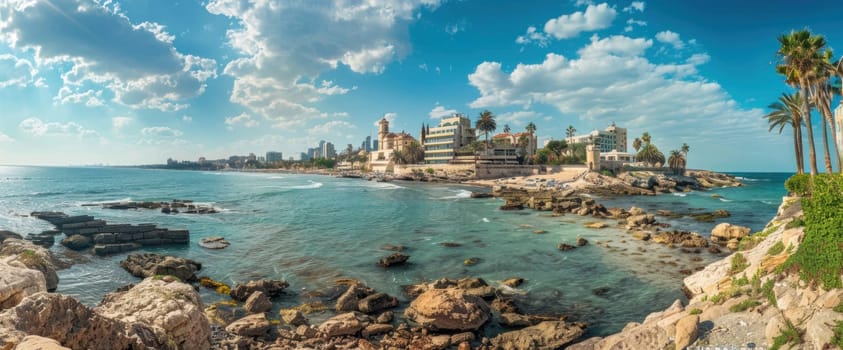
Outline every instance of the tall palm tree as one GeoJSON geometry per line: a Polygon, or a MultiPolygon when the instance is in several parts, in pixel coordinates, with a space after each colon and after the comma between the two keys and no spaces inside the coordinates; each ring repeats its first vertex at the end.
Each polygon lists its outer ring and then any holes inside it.
{"type": "Polygon", "coordinates": [[[638,152],[642,145],[642,142],[640,138],[635,138],[632,144],[632,146],[636,152],[638,152]]]}
{"type": "Polygon", "coordinates": [[[568,140],[568,144],[572,143],[572,138],[574,137],[577,130],[572,126],[574,125],[569,125],[567,129],[566,130],[566,137],[568,140]]]}
{"type": "Polygon", "coordinates": [[[649,133],[648,132],[644,132],[641,137],[641,139],[644,143],[649,144],[651,141],[651,137],[649,133]]]}
{"type": "Polygon", "coordinates": [[[670,168],[676,175],[683,174],[686,163],[685,157],[682,151],[678,150],[672,150],[668,162],[670,168]]]}
{"type": "Polygon", "coordinates": [[[663,153],[659,151],[657,147],[651,143],[646,143],[637,154],[636,157],[637,160],[643,162],[652,166],[659,164],[664,165],[665,161],[665,158],[663,153]]]}
{"type": "Polygon", "coordinates": [[[485,110],[480,113],[475,126],[477,130],[483,132],[485,136],[486,150],[488,151],[489,147],[488,134],[489,132],[493,132],[496,128],[495,116],[490,110],[485,110]]]}
{"type": "Polygon", "coordinates": [[[511,131],[511,129],[508,124],[505,124],[503,130],[504,133],[509,134],[511,131]]]}
{"type": "Polygon", "coordinates": [[[680,149],[681,153],[682,151],[684,163],[683,164],[683,173],[684,175],[685,167],[687,164],[687,155],[690,150],[690,148],[688,144],[687,143],[683,143],[680,149]]]}
{"type": "Polygon", "coordinates": [[[777,102],[772,103],[767,107],[772,111],[765,116],[769,124],[769,132],[778,127],[780,135],[785,126],[790,126],[793,131],[793,137],[796,165],[798,174],[803,174],[804,172],[801,126],[803,122],[801,106],[802,104],[802,96],[797,92],[793,94],[783,93],[777,102]]]}
{"type": "Polygon", "coordinates": [[[530,136],[528,142],[528,148],[530,156],[532,156],[532,152],[536,145],[532,144],[534,143],[534,134],[537,129],[535,124],[533,122],[529,122],[525,128],[527,132],[528,132],[530,136]]]}
{"type": "Polygon", "coordinates": [[[836,128],[831,110],[831,104],[833,100],[831,83],[832,73],[834,67],[830,60],[833,55],[832,50],[826,50],[822,52],[821,57],[810,76],[812,96],[812,101],[822,116],[822,124],[824,159],[827,174],[832,172],[829,144],[827,129],[831,128],[832,141],[835,151],[835,158],[839,160],[840,155],[836,140],[836,128]]]}
{"type": "Polygon", "coordinates": [[[810,98],[810,81],[811,75],[821,58],[821,52],[826,46],[825,38],[820,35],[813,35],[810,31],[806,30],[793,31],[789,34],[779,35],[778,40],[781,45],[776,54],[780,62],[776,67],[777,72],[785,76],[785,80],[790,86],[798,87],[801,95],[805,97],[802,102],[802,115],[805,121],[809,147],[810,175],[817,175],[817,167],[809,102],[810,98]]]}

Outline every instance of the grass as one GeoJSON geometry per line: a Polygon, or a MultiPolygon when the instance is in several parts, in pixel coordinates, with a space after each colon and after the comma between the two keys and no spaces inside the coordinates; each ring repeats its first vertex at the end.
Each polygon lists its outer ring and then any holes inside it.
{"type": "Polygon", "coordinates": [[[839,313],[843,313],[843,300],[841,300],[838,305],[833,308],[834,311],[839,313]]]}
{"type": "Polygon", "coordinates": [[[745,273],[743,276],[739,278],[735,279],[733,279],[732,284],[734,286],[741,287],[749,284],[750,282],[745,273]]]}
{"type": "Polygon", "coordinates": [[[838,348],[843,349],[843,321],[837,321],[836,325],[833,329],[833,333],[834,335],[831,341],[834,346],[835,344],[838,348]]]}
{"type": "Polygon", "coordinates": [[[756,300],[754,300],[748,299],[730,307],[729,310],[732,312],[742,312],[747,310],[761,305],[762,303],[756,300]]]}
{"type": "Polygon", "coordinates": [[[767,255],[773,256],[782,253],[785,249],[784,245],[782,241],[778,241],[778,242],[768,249],[767,255]]]}
{"type": "Polygon", "coordinates": [[[749,266],[749,264],[745,257],[740,253],[735,253],[731,259],[731,263],[730,274],[734,275],[743,271],[749,266]]]}
{"type": "Polygon", "coordinates": [[[770,349],[773,350],[778,350],[783,346],[790,343],[798,344],[802,342],[802,340],[798,330],[795,327],[789,320],[786,320],[786,326],[788,327],[781,331],[781,333],[773,339],[774,341],[770,349]]]}
{"type": "Polygon", "coordinates": [[[786,229],[790,229],[800,227],[804,227],[805,223],[804,218],[800,217],[793,220],[787,223],[785,227],[786,229]]]}
{"type": "Polygon", "coordinates": [[[776,298],[774,290],[773,291],[774,285],[774,281],[773,279],[769,279],[761,288],[761,292],[767,299],[769,301],[771,305],[776,306],[777,306],[777,298],[776,298]]]}
{"type": "Polygon", "coordinates": [[[691,315],[698,315],[702,313],[702,310],[697,308],[693,308],[689,313],[691,315]]]}

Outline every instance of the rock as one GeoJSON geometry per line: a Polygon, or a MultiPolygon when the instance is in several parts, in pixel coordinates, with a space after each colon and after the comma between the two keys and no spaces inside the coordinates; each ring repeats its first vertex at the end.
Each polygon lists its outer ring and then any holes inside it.
{"type": "Polygon", "coordinates": [[[184,281],[196,281],[197,279],[195,272],[201,270],[202,264],[195,261],[187,259],[170,256],[166,256],[150,253],[144,253],[140,254],[129,254],[126,259],[120,262],[121,267],[136,277],[144,278],[156,276],[164,276],[169,275],[174,276],[184,281]]]}
{"type": "Polygon", "coordinates": [[[237,320],[232,323],[225,328],[226,331],[233,334],[246,337],[259,337],[267,334],[271,326],[271,325],[265,314],[261,313],[247,316],[237,320]]]}
{"type": "Polygon", "coordinates": [[[394,313],[391,311],[385,311],[377,317],[376,322],[378,323],[382,323],[384,324],[392,322],[392,321],[394,317],[394,313]]]}
{"type": "Polygon", "coordinates": [[[25,239],[30,241],[34,244],[45,248],[49,248],[53,246],[55,242],[55,236],[48,234],[31,234],[25,239]]]}
{"type": "Polygon", "coordinates": [[[591,222],[593,223],[588,223],[584,224],[584,227],[589,228],[596,229],[600,229],[608,227],[609,226],[605,223],[601,222],[591,222]]]}
{"type": "Polygon", "coordinates": [[[732,225],[728,223],[720,223],[713,228],[711,234],[711,240],[716,243],[722,244],[729,241],[733,239],[739,240],[749,235],[751,230],[747,227],[732,225]]]}
{"type": "Polygon", "coordinates": [[[378,265],[382,267],[388,267],[405,264],[410,257],[410,256],[398,253],[394,253],[390,255],[382,258],[378,261],[378,265]]]}
{"type": "Polygon", "coordinates": [[[643,209],[634,206],[630,208],[628,212],[630,216],[635,216],[642,215],[646,213],[643,209]]]}
{"type": "Polygon", "coordinates": [[[280,318],[286,323],[295,326],[306,325],[309,323],[307,319],[300,310],[294,309],[282,309],[279,313],[280,318]]]}
{"type": "Polygon", "coordinates": [[[465,259],[462,263],[466,266],[471,266],[475,265],[481,261],[481,259],[474,257],[470,257],[472,258],[465,259]]]}
{"type": "Polygon", "coordinates": [[[739,246],[740,241],[738,239],[732,238],[734,239],[730,239],[726,245],[727,248],[731,250],[737,250],[739,246]]]}
{"type": "Polygon", "coordinates": [[[533,231],[535,232],[533,233],[538,234],[544,234],[548,232],[545,230],[538,229],[533,231]]]}
{"type": "Polygon", "coordinates": [[[697,339],[697,328],[699,321],[699,315],[688,315],[679,320],[676,324],[676,331],[674,339],[676,350],[684,350],[697,339]]]}
{"type": "Polygon", "coordinates": [[[645,231],[635,231],[631,233],[633,237],[634,238],[638,240],[646,241],[650,239],[651,237],[650,233],[645,231]]]}
{"type": "Polygon", "coordinates": [[[19,239],[24,239],[21,235],[11,231],[4,230],[0,230],[0,243],[3,243],[6,239],[10,238],[19,239]]]}
{"type": "Polygon", "coordinates": [[[15,348],[15,350],[70,350],[70,348],[63,347],[58,341],[48,338],[37,336],[30,335],[25,337],[15,348]]]}
{"type": "Polygon", "coordinates": [[[365,327],[362,332],[361,335],[366,338],[375,335],[391,332],[395,328],[390,324],[375,323],[377,324],[371,324],[365,327]]]}
{"type": "Polygon", "coordinates": [[[558,250],[563,251],[567,251],[571,250],[576,249],[576,247],[572,245],[564,243],[559,243],[558,246],[558,250]]]}
{"type": "Polygon", "coordinates": [[[28,268],[11,266],[4,262],[14,257],[0,259],[0,310],[11,308],[17,305],[28,296],[41,292],[47,292],[46,281],[42,272],[28,268]]]}
{"type": "Polygon", "coordinates": [[[491,193],[481,192],[472,192],[470,196],[472,198],[490,198],[494,197],[491,193]]]}
{"type": "Polygon", "coordinates": [[[708,248],[708,252],[712,254],[717,254],[721,253],[720,249],[715,245],[710,245],[708,248]]]}
{"type": "Polygon", "coordinates": [[[244,309],[249,313],[263,313],[268,311],[272,308],[272,304],[268,297],[264,293],[260,291],[254,291],[247,299],[244,304],[244,309]]]}
{"type": "Polygon", "coordinates": [[[60,243],[61,244],[66,247],[73,250],[83,250],[88,248],[93,245],[93,241],[90,237],[77,234],[63,239],[60,243]]]}
{"type": "Polygon", "coordinates": [[[52,293],[41,293],[27,298],[15,307],[0,314],[0,348],[6,349],[25,340],[27,335],[49,338],[72,349],[158,349],[165,348],[163,333],[157,333],[147,325],[133,322],[129,323],[99,314],[71,297],[52,293]]]}
{"type": "Polygon", "coordinates": [[[515,302],[513,298],[500,297],[496,297],[492,302],[490,306],[492,309],[501,313],[518,313],[519,309],[515,302]]]}
{"type": "Polygon", "coordinates": [[[592,294],[593,294],[596,296],[603,296],[607,294],[612,289],[609,287],[599,287],[592,290],[592,294]]]}
{"type": "Polygon", "coordinates": [[[581,324],[569,324],[562,321],[546,321],[534,326],[528,327],[520,330],[502,333],[491,340],[491,343],[499,349],[508,350],[524,349],[551,350],[563,347],[580,337],[584,332],[584,326],[581,324]]]}
{"type": "Polygon", "coordinates": [[[126,291],[109,293],[95,310],[103,316],[127,322],[138,322],[153,328],[156,334],[162,334],[164,338],[187,349],[209,348],[210,328],[209,323],[203,312],[204,307],[198,293],[190,285],[179,282],[167,282],[153,278],[148,278],[126,291]]]}
{"type": "Polygon", "coordinates": [[[402,252],[402,251],[406,250],[406,247],[403,245],[399,245],[385,244],[382,248],[382,249],[390,251],[402,252]]]}
{"type": "Polygon", "coordinates": [[[319,330],[328,337],[334,337],[348,335],[355,335],[366,327],[371,323],[369,317],[364,314],[357,312],[350,312],[341,314],[328,319],[319,326],[319,330]]]}
{"type": "Polygon", "coordinates": [[[510,278],[503,281],[502,280],[502,284],[507,286],[510,287],[515,288],[519,286],[524,282],[524,278],[510,278]]]}
{"type": "Polygon", "coordinates": [[[526,327],[531,326],[537,323],[532,317],[515,313],[502,313],[500,316],[499,323],[504,326],[512,328],[521,327],[526,327]]]}
{"type": "Polygon", "coordinates": [[[335,309],[337,312],[358,311],[359,304],[360,300],[375,293],[374,290],[358,283],[352,283],[344,293],[340,295],[336,302],[335,309]]]}
{"type": "Polygon", "coordinates": [[[468,295],[463,290],[454,288],[446,289],[431,289],[418,296],[405,311],[405,316],[414,321],[423,327],[436,330],[475,330],[487,322],[490,316],[489,306],[479,297],[468,295]]]}
{"type": "Polygon", "coordinates": [[[843,314],[828,309],[824,309],[815,313],[806,324],[805,338],[817,346],[823,344],[830,344],[835,336],[833,325],[839,325],[842,320],[843,322],[843,314]]]}
{"type": "Polygon", "coordinates": [[[584,239],[586,238],[578,237],[576,240],[576,246],[580,247],[584,246],[588,244],[588,240],[584,239]]]}
{"type": "Polygon", "coordinates": [[[213,237],[208,237],[200,239],[199,243],[198,243],[201,247],[209,249],[222,249],[227,248],[231,244],[221,236],[211,236],[213,237]]]}
{"type": "Polygon", "coordinates": [[[385,293],[375,293],[364,298],[359,301],[357,309],[362,312],[368,314],[379,312],[379,311],[397,306],[398,304],[398,299],[385,293]]]}
{"type": "Polygon", "coordinates": [[[641,214],[639,215],[635,215],[631,216],[626,219],[628,229],[639,227],[646,225],[654,224],[656,221],[654,215],[650,214],[641,214]]]}
{"type": "Polygon", "coordinates": [[[443,243],[439,243],[439,245],[448,248],[453,248],[462,246],[463,245],[459,243],[449,242],[441,242],[443,243]]]}
{"type": "Polygon", "coordinates": [[[260,291],[271,299],[280,296],[289,285],[286,281],[280,280],[254,280],[243,284],[238,284],[231,290],[230,295],[232,299],[239,301],[245,301],[250,295],[256,291],[260,291]]]}
{"type": "Polygon", "coordinates": [[[0,257],[7,256],[4,258],[0,258],[0,266],[5,265],[35,270],[39,271],[43,275],[47,292],[51,292],[56,290],[59,280],[53,257],[49,250],[25,240],[12,238],[7,238],[0,247],[0,257]]]}

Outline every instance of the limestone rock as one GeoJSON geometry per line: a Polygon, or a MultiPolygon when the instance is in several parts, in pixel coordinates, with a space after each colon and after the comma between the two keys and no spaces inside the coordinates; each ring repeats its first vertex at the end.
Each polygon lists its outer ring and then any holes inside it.
{"type": "Polygon", "coordinates": [[[232,298],[238,301],[245,301],[250,295],[256,291],[261,291],[270,298],[274,298],[280,296],[289,285],[286,281],[280,280],[255,280],[242,284],[238,284],[231,290],[230,295],[232,298]]]}
{"type": "Polygon", "coordinates": [[[96,310],[104,316],[127,322],[137,322],[152,327],[156,333],[186,349],[209,348],[210,328],[209,323],[203,312],[204,307],[198,294],[190,285],[176,281],[170,282],[153,278],[148,278],[127,291],[112,293],[106,296],[96,310]]]}
{"type": "Polygon", "coordinates": [[[237,320],[232,323],[225,328],[226,331],[233,334],[246,337],[257,337],[265,335],[270,330],[271,325],[265,314],[261,313],[247,316],[237,320]]]}
{"type": "Polygon", "coordinates": [[[374,290],[358,283],[354,283],[348,287],[348,288],[337,300],[335,307],[335,311],[339,312],[358,311],[360,300],[375,293],[374,290]]]}
{"type": "Polygon", "coordinates": [[[219,236],[214,236],[210,237],[201,238],[198,244],[202,247],[209,249],[222,249],[227,248],[230,244],[230,242],[219,236]]]}
{"type": "Polygon", "coordinates": [[[144,278],[162,275],[172,275],[184,281],[193,281],[197,280],[195,272],[201,269],[202,265],[195,261],[187,259],[148,253],[128,255],[126,259],[120,262],[121,267],[136,277],[144,278]]]}
{"type": "Polygon", "coordinates": [[[269,311],[272,307],[272,304],[268,297],[261,291],[254,291],[246,301],[244,305],[244,309],[249,313],[261,313],[269,311]]]}
{"type": "Polygon", "coordinates": [[[369,337],[373,335],[383,334],[392,331],[394,327],[389,324],[385,324],[378,323],[374,324],[371,324],[365,327],[361,334],[364,337],[369,337]]]}
{"type": "Polygon", "coordinates": [[[338,315],[331,318],[322,323],[319,327],[320,331],[329,337],[334,337],[346,335],[352,335],[356,334],[368,326],[371,322],[370,318],[364,314],[357,312],[350,312],[338,315]]]}
{"type": "Polygon", "coordinates": [[[49,250],[25,240],[12,238],[7,238],[0,247],[0,256],[9,256],[3,260],[6,265],[36,270],[41,272],[44,277],[47,291],[55,291],[57,287],[59,279],[56,270],[56,262],[49,250]]]}
{"type": "Polygon", "coordinates": [[[357,309],[362,312],[369,314],[381,311],[382,310],[394,307],[398,305],[398,299],[385,293],[375,293],[364,298],[359,301],[357,309]]]}
{"type": "Polygon", "coordinates": [[[640,227],[646,225],[652,224],[656,222],[654,215],[650,214],[641,214],[639,215],[635,215],[631,216],[626,219],[627,223],[627,228],[631,228],[640,227]]]}
{"type": "Polygon", "coordinates": [[[455,288],[446,289],[431,289],[418,296],[405,311],[406,316],[423,327],[438,330],[476,330],[486,322],[490,316],[489,306],[479,297],[467,295],[464,290],[455,288]]]}
{"type": "Polygon", "coordinates": [[[524,282],[524,278],[510,278],[501,282],[502,284],[507,286],[510,287],[515,288],[519,286],[524,282]]]}
{"type": "Polygon", "coordinates": [[[835,312],[829,309],[822,309],[813,315],[810,320],[806,323],[805,338],[816,346],[821,346],[825,344],[831,343],[831,340],[834,336],[833,328],[839,321],[843,321],[843,314],[835,312]]]}
{"type": "Polygon", "coordinates": [[[47,291],[44,275],[38,271],[26,268],[11,266],[3,262],[14,257],[8,257],[0,261],[0,310],[2,310],[16,306],[26,297],[38,293],[47,291]]]}
{"type": "Polygon", "coordinates": [[[551,350],[560,348],[570,343],[580,337],[584,332],[584,326],[581,324],[569,324],[562,321],[545,321],[537,325],[518,330],[500,334],[492,339],[492,344],[499,349],[506,350],[519,350],[524,349],[547,350],[551,350]]]}
{"type": "Polygon", "coordinates": [[[75,234],[61,240],[61,244],[66,247],[73,250],[83,250],[88,248],[93,245],[93,241],[90,237],[78,234],[75,234]]]}
{"type": "Polygon", "coordinates": [[[732,225],[728,223],[720,223],[713,228],[711,234],[711,239],[713,242],[722,244],[731,240],[734,239],[740,240],[741,238],[745,237],[750,234],[751,229],[747,227],[732,225]]]}
{"type": "Polygon", "coordinates": [[[307,325],[308,321],[301,311],[296,309],[284,309],[279,312],[279,315],[284,322],[294,326],[307,325]]]}
{"type": "Polygon", "coordinates": [[[593,223],[588,223],[584,224],[584,227],[589,228],[596,229],[600,229],[608,227],[608,226],[606,223],[602,222],[591,222],[593,223]]]}
{"type": "Polygon", "coordinates": [[[38,336],[34,336],[30,335],[25,337],[22,342],[18,344],[15,348],[15,350],[70,350],[70,348],[64,347],[57,341],[52,339],[38,336]]]}
{"type": "Polygon", "coordinates": [[[697,328],[699,321],[699,315],[688,315],[679,320],[676,325],[676,333],[674,339],[676,350],[684,350],[689,345],[695,341],[697,337],[697,328]]]}
{"type": "Polygon", "coordinates": [[[390,255],[382,258],[378,261],[378,265],[382,267],[388,267],[405,264],[410,257],[410,256],[399,253],[394,253],[390,255]]]}

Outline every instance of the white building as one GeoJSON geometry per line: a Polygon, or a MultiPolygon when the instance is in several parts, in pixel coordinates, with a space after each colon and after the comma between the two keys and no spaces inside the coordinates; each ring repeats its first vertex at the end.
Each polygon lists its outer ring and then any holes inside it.
{"type": "Polygon", "coordinates": [[[593,144],[599,147],[600,153],[606,153],[614,151],[625,153],[627,150],[627,129],[618,127],[613,123],[604,130],[595,130],[588,134],[581,135],[572,137],[568,142],[571,143],[578,143],[593,144]]]}

